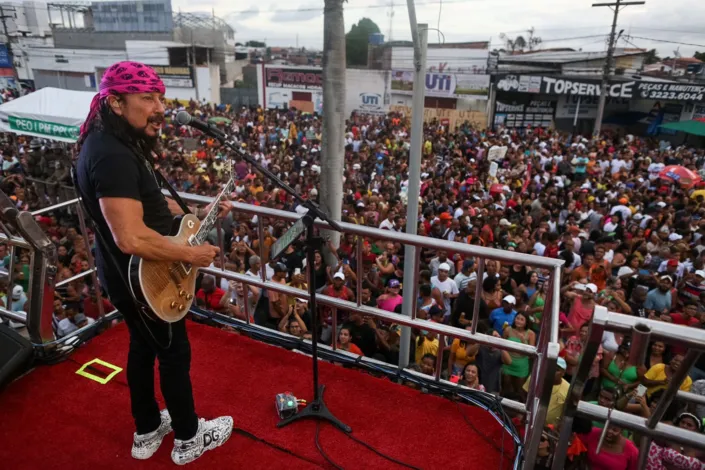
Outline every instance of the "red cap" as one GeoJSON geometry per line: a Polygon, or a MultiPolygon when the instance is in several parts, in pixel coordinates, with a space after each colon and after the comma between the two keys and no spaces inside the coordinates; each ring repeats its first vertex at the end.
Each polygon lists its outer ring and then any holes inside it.
{"type": "Polygon", "coordinates": [[[678,260],[674,259],[669,259],[666,266],[677,267],[679,263],[678,260]]]}

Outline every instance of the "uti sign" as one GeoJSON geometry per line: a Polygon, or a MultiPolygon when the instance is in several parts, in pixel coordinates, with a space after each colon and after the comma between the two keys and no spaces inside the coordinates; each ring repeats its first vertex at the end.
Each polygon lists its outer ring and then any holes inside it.
{"type": "Polygon", "coordinates": [[[425,90],[427,95],[432,96],[453,96],[456,86],[456,79],[453,74],[433,73],[427,73],[425,81],[425,90]]]}
{"type": "Polygon", "coordinates": [[[360,99],[360,103],[357,108],[364,113],[369,113],[373,114],[378,113],[384,113],[383,103],[383,99],[381,94],[376,93],[360,93],[359,97],[360,99]]]}

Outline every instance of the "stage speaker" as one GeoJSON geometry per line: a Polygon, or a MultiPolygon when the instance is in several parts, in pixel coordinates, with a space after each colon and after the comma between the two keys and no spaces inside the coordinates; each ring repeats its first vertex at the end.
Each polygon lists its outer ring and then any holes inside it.
{"type": "Polygon", "coordinates": [[[4,324],[0,324],[0,389],[27,370],[31,363],[33,352],[31,343],[13,329],[4,324]]]}

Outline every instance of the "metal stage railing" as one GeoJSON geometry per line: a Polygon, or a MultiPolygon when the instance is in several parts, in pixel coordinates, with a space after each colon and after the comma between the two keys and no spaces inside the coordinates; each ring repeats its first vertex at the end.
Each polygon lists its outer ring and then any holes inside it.
{"type": "Polygon", "coordinates": [[[645,468],[650,446],[652,439],[659,439],[705,450],[705,435],[660,422],[668,408],[676,397],[685,401],[701,404],[705,403],[705,397],[685,392],[679,390],[689,371],[705,347],[705,334],[699,329],[610,312],[604,306],[596,306],[590,328],[587,345],[581,357],[576,374],[573,378],[565,406],[558,444],[554,456],[552,470],[561,470],[564,466],[567,450],[572,432],[573,422],[576,416],[605,422],[603,434],[611,422],[643,436],[639,444],[639,469],[645,468]],[[687,347],[688,351],[680,367],[674,374],[650,417],[645,418],[582,401],[583,389],[588,378],[591,367],[602,341],[604,331],[611,331],[631,335],[630,363],[643,364],[649,341],[656,340],[687,347]]]}
{"type": "MultiPolygon", "coordinates": [[[[358,260],[362,258],[363,239],[383,240],[423,248],[450,251],[477,258],[477,279],[483,279],[486,261],[491,260],[512,264],[522,264],[548,270],[549,288],[542,318],[543,325],[535,346],[527,345],[475,332],[480,317],[477,305],[473,312],[473,330],[469,331],[416,318],[415,305],[409,317],[363,305],[361,299],[362,263],[356,263],[358,284],[356,291],[357,297],[353,303],[321,294],[316,298],[319,303],[334,309],[332,331],[337,332],[337,309],[356,310],[379,320],[400,324],[404,328],[418,328],[439,334],[439,344],[444,345],[446,338],[459,338],[530,357],[533,361],[526,404],[504,398],[501,403],[507,408],[526,414],[526,429],[524,447],[520,451],[524,458],[524,469],[532,469],[546,418],[559,349],[559,314],[560,272],[564,261],[411,235],[341,222],[342,232],[356,235],[358,260]]],[[[38,284],[43,287],[32,292],[33,298],[41,298],[43,302],[31,301],[27,319],[27,325],[31,340],[36,347],[57,345],[52,329],[54,278],[56,271],[56,252],[49,256],[40,256],[43,268],[31,272],[38,284]]],[[[308,292],[266,280],[264,268],[261,279],[217,268],[208,268],[201,271],[217,276],[299,298],[308,299],[308,292]]],[[[262,241],[265,228],[264,218],[292,223],[299,218],[299,214],[233,202],[234,211],[257,216],[257,231],[262,241]]],[[[34,243],[26,243],[26,237],[7,231],[0,239],[11,246],[34,247],[34,243]]],[[[89,251],[89,270],[61,282],[66,283],[90,274],[97,285],[94,261],[89,251]]],[[[76,209],[86,246],[90,246],[83,212],[79,203],[76,209]]],[[[45,214],[57,209],[71,207],[79,201],[74,199],[34,212],[45,214]]],[[[208,204],[213,198],[180,193],[185,200],[199,204],[208,204]]],[[[34,224],[32,236],[42,238],[35,231],[39,228],[31,214],[25,212],[22,220],[34,224]]],[[[434,379],[440,383],[442,351],[439,351],[434,379]]],[[[250,324],[250,314],[247,300],[244,304],[246,323],[255,328],[264,328],[250,324]]],[[[223,236],[218,236],[218,242],[221,246],[221,266],[225,266],[223,236]]],[[[264,243],[259,243],[259,257],[266,260],[264,243]]],[[[419,273],[420,259],[418,254],[414,261],[414,272],[419,273]]],[[[324,222],[317,221],[316,226],[320,229],[329,228],[324,222]]],[[[418,278],[404,284],[414,286],[418,285],[418,278]]],[[[478,299],[482,282],[478,282],[476,297],[478,299]]],[[[332,341],[332,350],[336,349],[336,341],[332,341]]],[[[399,369],[404,365],[400,359],[399,369]]],[[[3,213],[3,222],[8,215],[3,213]]],[[[102,310],[102,301],[97,302],[102,310]]],[[[416,292],[406,294],[416,296],[416,292]]]]}

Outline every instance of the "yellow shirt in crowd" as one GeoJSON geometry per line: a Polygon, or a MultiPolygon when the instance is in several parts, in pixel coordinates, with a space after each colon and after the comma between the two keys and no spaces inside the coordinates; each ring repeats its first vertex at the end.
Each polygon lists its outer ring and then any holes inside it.
{"type": "MultiPolygon", "coordinates": [[[[563,410],[570,386],[570,383],[563,379],[562,378],[561,384],[553,386],[550,400],[547,412],[546,425],[558,425],[563,415],[563,410]]],[[[528,391],[530,378],[524,385],[524,391],[528,391]]]]}
{"type": "MultiPolygon", "coordinates": [[[[666,380],[667,378],[665,371],[666,364],[661,363],[656,365],[652,367],[645,373],[644,377],[650,380],[657,381],[666,380]]],[[[692,384],[692,379],[687,375],[680,387],[680,390],[688,392],[690,391],[692,384]]],[[[664,389],[667,387],[664,385],[660,385],[656,386],[647,388],[647,396],[649,397],[658,390],[664,389]]]]}

